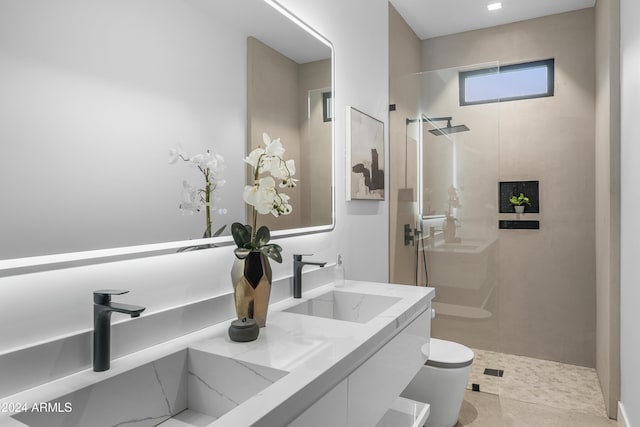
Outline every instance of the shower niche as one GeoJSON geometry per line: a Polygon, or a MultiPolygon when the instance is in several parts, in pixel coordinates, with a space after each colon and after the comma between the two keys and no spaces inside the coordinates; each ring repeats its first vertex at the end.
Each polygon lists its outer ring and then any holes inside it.
{"type": "Polygon", "coordinates": [[[539,213],[539,181],[504,181],[499,183],[499,213],[514,213],[514,206],[510,201],[511,197],[523,194],[529,198],[529,204],[525,206],[525,213],[539,213]]]}
{"type": "Polygon", "coordinates": [[[499,229],[523,229],[536,230],[540,228],[539,220],[527,219],[522,218],[527,214],[537,214],[540,212],[539,193],[539,181],[501,181],[499,184],[498,198],[499,196],[499,213],[504,214],[514,214],[518,217],[515,219],[501,219],[498,223],[499,229]],[[516,213],[514,205],[510,200],[513,196],[517,197],[522,194],[528,198],[528,203],[524,203],[524,212],[521,214],[516,213]]]}

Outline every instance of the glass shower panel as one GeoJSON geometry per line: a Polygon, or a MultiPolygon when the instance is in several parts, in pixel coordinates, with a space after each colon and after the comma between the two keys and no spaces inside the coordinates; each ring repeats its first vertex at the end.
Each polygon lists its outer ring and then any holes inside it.
{"type": "Polygon", "coordinates": [[[390,82],[390,102],[396,106],[396,110],[389,114],[390,150],[390,177],[389,198],[390,208],[389,213],[390,235],[389,260],[390,282],[413,285],[421,283],[424,287],[424,280],[419,277],[416,269],[418,252],[416,244],[418,240],[415,231],[420,226],[418,200],[418,160],[417,155],[419,135],[419,127],[413,122],[419,109],[420,97],[420,75],[409,75],[400,79],[396,79],[390,82]]]}
{"type": "MultiPolygon", "coordinates": [[[[415,185],[415,207],[412,214],[417,214],[419,232],[413,246],[404,247],[404,239],[391,240],[391,252],[407,254],[410,260],[403,263],[396,258],[396,263],[391,265],[392,281],[401,265],[405,270],[408,264],[414,268],[415,280],[402,282],[436,287],[434,303],[436,316],[432,324],[432,336],[461,343],[473,349],[481,359],[497,359],[475,364],[482,370],[474,369],[471,382],[479,384],[482,392],[498,393],[500,377],[484,375],[484,367],[500,369],[498,350],[499,320],[497,260],[498,252],[498,196],[500,141],[500,104],[459,105],[459,72],[479,68],[498,67],[496,63],[425,72],[404,77],[391,82],[392,102],[396,102],[396,111],[391,113],[391,170],[408,170],[404,159],[417,159],[417,176],[394,186],[398,188],[415,185]],[[403,158],[400,147],[410,150],[414,145],[416,150],[403,158]],[[394,159],[394,145],[397,153],[394,159]]],[[[409,215],[408,208],[402,215],[402,203],[391,203],[392,209],[396,206],[396,220],[409,215]]],[[[403,225],[397,221],[390,224],[391,230],[401,230],[403,225]]],[[[401,178],[398,173],[392,173],[391,180],[401,178]]]]}

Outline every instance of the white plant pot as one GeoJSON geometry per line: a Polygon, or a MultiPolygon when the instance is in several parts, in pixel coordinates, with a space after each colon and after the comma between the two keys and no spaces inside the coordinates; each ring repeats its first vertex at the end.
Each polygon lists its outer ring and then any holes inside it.
{"type": "Polygon", "coordinates": [[[523,214],[524,212],[525,206],[523,205],[519,205],[521,206],[514,205],[514,209],[517,215],[518,214],[523,214]]]}

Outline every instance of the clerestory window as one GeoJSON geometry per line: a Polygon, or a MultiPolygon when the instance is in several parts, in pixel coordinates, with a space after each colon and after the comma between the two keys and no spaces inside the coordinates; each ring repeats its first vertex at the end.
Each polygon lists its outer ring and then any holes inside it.
{"type": "Polygon", "coordinates": [[[461,106],[536,98],[554,96],[554,59],[545,60],[494,67],[469,71],[459,72],[459,89],[461,106]]]}

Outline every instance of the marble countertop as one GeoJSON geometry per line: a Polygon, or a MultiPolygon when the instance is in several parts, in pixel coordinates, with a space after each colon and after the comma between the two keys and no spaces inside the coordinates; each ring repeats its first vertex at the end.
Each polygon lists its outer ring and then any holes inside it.
{"type": "MultiPolygon", "coordinates": [[[[0,400],[0,407],[15,402],[31,403],[48,401],[100,382],[186,348],[231,358],[237,361],[260,365],[289,373],[214,422],[214,426],[269,425],[269,420],[287,420],[308,407],[341,381],[403,328],[426,310],[435,290],[429,288],[355,281],[347,281],[343,288],[336,288],[331,284],[304,293],[302,299],[288,299],[270,306],[266,327],[261,329],[257,340],[247,343],[238,343],[230,340],[227,333],[229,322],[224,322],[112,361],[110,370],[98,374],[89,369],[36,387],[0,400]],[[357,323],[291,313],[282,311],[306,300],[333,290],[394,297],[400,300],[366,323],[357,323]]],[[[7,410],[0,419],[0,426],[22,425],[7,417],[7,410]]]]}

